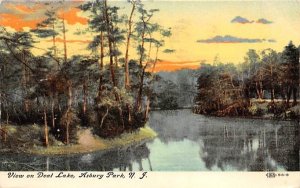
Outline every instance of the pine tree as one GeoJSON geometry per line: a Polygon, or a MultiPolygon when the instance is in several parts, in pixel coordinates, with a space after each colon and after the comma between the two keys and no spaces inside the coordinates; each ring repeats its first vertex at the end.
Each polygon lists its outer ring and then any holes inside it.
{"type": "Polygon", "coordinates": [[[284,80],[284,84],[286,88],[285,90],[286,92],[286,98],[287,96],[286,102],[287,106],[289,106],[289,102],[292,94],[293,96],[293,104],[297,104],[297,93],[299,85],[299,51],[292,41],[285,47],[285,48],[282,55],[283,59],[282,68],[282,79],[284,80]]]}

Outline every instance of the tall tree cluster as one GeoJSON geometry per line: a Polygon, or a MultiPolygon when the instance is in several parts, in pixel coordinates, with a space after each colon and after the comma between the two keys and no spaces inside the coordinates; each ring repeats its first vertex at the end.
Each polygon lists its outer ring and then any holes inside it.
{"type": "Polygon", "coordinates": [[[68,53],[68,47],[67,38],[69,33],[62,9],[65,5],[63,1],[60,6],[50,6],[45,13],[45,19],[40,22],[35,29],[28,32],[10,32],[2,27],[0,32],[1,58],[1,119],[22,125],[35,123],[44,126],[44,134],[43,139],[46,147],[50,144],[50,137],[55,136],[66,144],[76,143],[76,131],[79,124],[92,127],[95,134],[105,137],[114,137],[124,132],[133,131],[145,125],[148,119],[150,99],[152,94],[153,68],[158,61],[158,54],[164,43],[164,38],[171,35],[170,29],[165,29],[160,25],[151,21],[158,9],[146,9],[140,1],[129,1],[130,11],[127,15],[120,14],[119,7],[110,5],[107,0],[98,0],[82,4],[79,8],[89,16],[88,32],[93,35],[93,39],[87,47],[90,52],[90,56],[77,55],[70,57],[68,53]],[[45,49],[36,48],[35,42],[51,39],[52,43],[45,49]],[[63,36],[63,46],[56,45],[58,36],[63,36]],[[42,51],[43,55],[33,55],[32,50],[42,51]]]}
{"type": "Polygon", "coordinates": [[[259,54],[254,50],[250,48],[245,57],[243,63],[237,65],[229,64],[216,63],[212,65],[208,64],[201,64],[201,66],[197,83],[198,94],[195,98],[196,106],[195,111],[198,113],[224,115],[245,115],[250,104],[250,99],[255,98],[259,100],[270,99],[270,106],[275,106],[275,99],[279,99],[283,102],[284,109],[297,104],[299,86],[299,47],[297,48],[291,41],[284,49],[282,52],[277,52],[271,49],[265,49],[259,54]],[[291,98],[293,99],[292,104],[291,103],[291,98]]]}

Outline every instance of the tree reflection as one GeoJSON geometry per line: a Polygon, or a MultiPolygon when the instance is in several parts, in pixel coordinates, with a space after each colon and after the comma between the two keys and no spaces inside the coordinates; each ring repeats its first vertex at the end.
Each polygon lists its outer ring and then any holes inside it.
{"type": "Polygon", "coordinates": [[[299,161],[299,154],[300,156],[299,149],[300,142],[299,129],[299,123],[297,122],[290,122],[290,124],[289,125],[280,127],[277,132],[277,135],[275,136],[276,140],[269,143],[268,148],[269,148],[271,157],[284,167],[286,170],[291,171],[298,171],[300,170],[299,161]],[[277,149],[272,149],[275,147],[277,149]]]}
{"type": "Polygon", "coordinates": [[[204,163],[206,169],[211,170],[219,169],[224,171],[228,170],[235,171],[257,171],[280,170],[299,170],[299,126],[297,122],[280,122],[268,120],[229,118],[220,118],[197,115],[193,115],[189,110],[178,110],[174,111],[164,111],[152,112],[150,119],[150,125],[158,134],[158,138],[165,144],[172,142],[180,142],[187,139],[195,143],[199,143],[200,151],[200,158],[204,163]]]}
{"type": "Polygon", "coordinates": [[[234,132],[233,136],[227,136],[228,133],[224,132],[224,137],[212,137],[208,139],[203,139],[203,146],[201,149],[200,157],[205,163],[206,169],[212,170],[214,166],[223,171],[227,170],[250,171],[274,171],[283,168],[284,170],[293,171],[299,170],[299,126],[291,123],[289,126],[274,127],[270,129],[263,128],[255,132],[252,130],[247,130],[240,132],[234,132]],[[254,141],[258,146],[254,148],[254,141]]]}
{"type": "Polygon", "coordinates": [[[152,112],[150,121],[150,125],[158,134],[157,140],[150,144],[146,143],[110,151],[89,153],[88,154],[61,156],[37,156],[10,154],[4,154],[0,155],[0,171],[41,170],[58,171],[65,170],[88,171],[101,171],[164,170],[168,170],[172,169],[172,165],[184,170],[202,170],[243,171],[269,171],[281,170],[296,171],[300,170],[299,165],[299,123],[295,122],[282,122],[259,120],[238,119],[207,117],[193,114],[187,110],[182,111],[152,112]],[[190,166],[185,166],[177,161],[184,158],[185,161],[198,163],[200,167],[190,166]],[[172,152],[167,155],[161,155],[156,151],[163,152],[172,152]],[[182,151],[190,153],[180,153],[181,147],[187,147],[182,151]],[[176,151],[176,155],[172,153],[177,146],[176,151]],[[153,151],[151,158],[149,153],[153,151]],[[168,150],[170,145],[172,149],[168,150]]]}
{"type": "Polygon", "coordinates": [[[0,170],[3,171],[45,171],[117,171],[117,170],[121,171],[144,170],[142,161],[145,159],[147,160],[150,167],[146,170],[152,170],[151,162],[149,156],[150,152],[148,148],[145,143],[140,145],[135,146],[131,146],[125,149],[120,149],[111,151],[103,152],[98,152],[86,154],[77,155],[59,156],[27,156],[22,159],[16,155],[9,154],[0,156],[0,170]],[[137,163],[139,167],[138,169],[133,169],[133,163],[137,163]]]}

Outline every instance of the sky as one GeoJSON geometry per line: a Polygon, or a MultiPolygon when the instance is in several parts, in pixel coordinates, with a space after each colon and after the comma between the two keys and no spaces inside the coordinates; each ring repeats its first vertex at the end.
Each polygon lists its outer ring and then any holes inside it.
{"type": "MultiPolygon", "coordinates": [[[[220,0],[210,1],[197,0],[191,1],[173,1],[169,0],[163,1],[145,1],[145,8],[157,8],[161,10],[153,17],[153,21],[158,23],[172,30],[172,36],[168,39],[166,39],[165,48],[174,49],[174,53],[168,54],[160,53],[158,58],[162,60],[157,66],[155,71],[164,70],[170,71],[185,68],[198,68],[201,61],[202,62],[212,63],[217,56],[220,61],[226,63],[232,62],[236,64],[242,62],[248,49],[254,49],[259,52],[267,48],[271,48],[277,51],[282,51],[284,47],[292,40],[295,44],[300,45],[300,1],[296,0],[278,1],[218,1],[220,0]]],[[[0,5],[0,24],[10,30],[26,31],[35,27],[37,23],[44,19],[45,5],[38,3],[30,3],[22,1],[3,1],[0,5]]],[[[79,36],[74,34],[78,31],[84,30],[88,23],[88,16],[75,7],[82,2],[73,2],[67,4],[58,14],[65,15],[68,30],[67,37],[69,55],[82,54],[89,54],[86,48],[92,37],[92,33],[86,33],[79,36]]],[[[109,1],[109,4],[116,5],[121,7],[120,12],[128,15],[130,11],[130,5],[125,1],[109,1]]],[[[43,48],[51,47],[51,38],[47,40],[41,41],[36,45],[43,48]]],[[[61,46],[63,41],[61,36],[56,39],[61,46]]],[[[55,6],[59,6],[57,2],[55,6]]]]}

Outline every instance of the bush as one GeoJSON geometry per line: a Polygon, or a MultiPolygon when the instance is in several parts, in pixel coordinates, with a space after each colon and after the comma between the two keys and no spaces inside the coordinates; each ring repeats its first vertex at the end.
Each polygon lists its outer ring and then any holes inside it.
{"type": "Polygon", "coordinates": [[[170,96],[168,97],[162,98],[158,105],[159,105],[159,107],[163,110],[174,110],[178,108],[178,105],[177,100],[174,96],[170,96]]]}
{"type": "Polygon", "coordinates": [[[81,106],[79,109],[78,117],[80,120],[80,125],[84,127],[88,127],[92,125],[95,125],[97,121],[96,112],[94,110],[90,109],[87,110],[84,114],[81,106]]]}
{"type": "Polygon", "coordinates": [[[265,114],[263,113],[265,113],[263,109],[262,109],[256,105],[251,105],[253,106],[249,107],[249,109],[248,109],[250,114],[254,116],[261,116],[265,114]]]}
{"type": "Polygon", "coordinates": [[[117,106],[110,107],[102,106],[97,108],[97,122],[98,123],[94,124],[93,130],[94,134],[95,134],[101,137],[107,138],[111,138],[119,135],[125,132],[131,132],[145,125],[146,121],[145,117],[144,112],[137,112],[136,110],[129,108],[126,106],[119,107],[117,106]],[[130,114],[131,119],[129,121],[129,112],[130,114]]]}
{"type": "Polygon", "coordinates": [[[296,119],[295,120],[298,119],[298,116],[296,112],[292,111],[287,111],[286,114],[286,118],[290,119],[294,119],[292,120],[296,119]]]}

